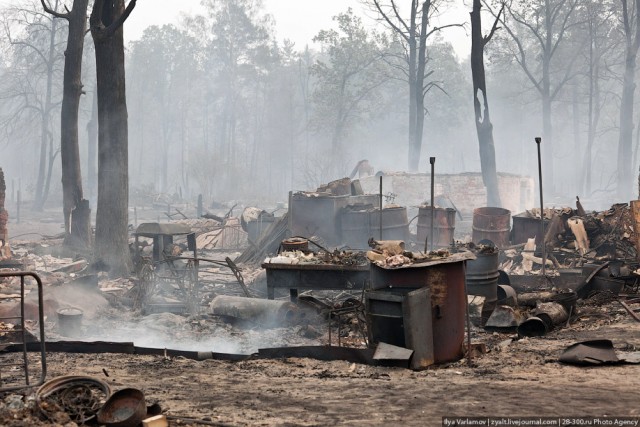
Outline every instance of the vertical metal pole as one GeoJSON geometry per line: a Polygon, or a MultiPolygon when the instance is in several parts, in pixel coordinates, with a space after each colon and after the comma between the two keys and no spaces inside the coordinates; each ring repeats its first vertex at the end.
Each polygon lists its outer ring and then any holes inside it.
{"type": "Polygon", "coordinates": [[[383,195],[383,180],[382,175],[380,175],[379,186],[379,201],[380,205],[379,216],[379,239],[382,240],[382,223],[383,195]]]}
{"type": "Polygon", "coordinates": [[[543,188],[542,172],[541,159],[541,137],[535,137],[535,141],[537,145],[538,162],[539,182],[540,199],[541,219],[541,231],[542,253],[542,272],[543,276],[546,276],[546,248],[545,241],[544,218],[543,188]]]}
{"type": "Polygon", "coordinates": [[[435,163],[436,157],[430,157],[431,173],[430,183],[431,185],[431,192],[430,197],[431,211],[430,226],[429,243],[430,251],[433,251],[434,247],[434,217],[435,213],[434,198],[434,173],[435,163]]]}
{"type": "MultiPolygon", "coordinates": [[[[470,367],[472,365],[471,344],[471,328],[469,307],[468,296],[468,290],[466,280],[464,285],[465,293],[466,320],[467,338],[467,362],[470,367]]],[[[463,261],[463,277],[467,278],[466,277],[466,267],[467,261],[463,261]]]]}
{"type": "Polygon", "coordinates": [[[22,190],[18,189],[17,193],[17,197],[16,216],[16,220],[18,224],[20,223],[20,219],[21,197],[21,191],[22,190]]]}
{"type": "Polygon", "coordinates": [[[288,196],[288,200],[287,225],[288,231],[287,229],[286,237],[291,237],[293,232],[293,224],[294,224],[292,204],[292,196],[293,192],[289,190],[288,196]]]}

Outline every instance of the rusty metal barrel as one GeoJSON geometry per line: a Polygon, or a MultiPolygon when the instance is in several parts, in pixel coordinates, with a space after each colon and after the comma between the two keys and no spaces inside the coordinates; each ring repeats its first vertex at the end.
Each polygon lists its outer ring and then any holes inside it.
{"type": "Polygon", "coordinates": [[[417,228],[417,238],[419,243],[424,243],[430,232],[431,219],[432,211],[434,215],[433,219],[434,229],[434,247],[445,247],[451,245],[453,239],[455,227],[456,210],[451,208],[436,208],[434,209],[430,206],[421,206],[419,210],[417,228]]]}
{"type": "Polygon", "coordinates": [[[358,249],[367,248],[367,243],[369,238],[372,237],[370,221],[371,216],[368,209],[358,210],[352,210],[348,208],[343,211],[341,217],[341,227],[343,244],[351,248],[358,249]]]}
{"type": "MultiPolygon", "coordinates": [[[[406,207],[387,207],[382,210],[382,240],[407,240],[409,235],[408,218],[406,207]]],[[[380,238],[380,210],[375,208],[370,214],[371,234],[376,238],[380,238]]]]}
{"type": "Polygon", "coordinates": [[[473,215],[472,236],[473,242],[477,243],[485,239],[492,241],[498,248],[509,246],[510,224],[511,212],[506,209],[494,207],[482,207],[474,209],[473,215]]]}
{"type": "Polygon", "coordinates": [[[481,316],[481,325],[485,325],[497,304],[498,296],[498,281],[499,275],[498,268],[499,264],[498,257],[498,250],[494,247],[492,251],[476,251],[476,259],[467,261],[465,276],[468,295],[477,295],[485,298],[482,309],[481,316]]]}
{"type": "Polygon", "coordinates": [[[467,293],[470,295],[476,295],[485,297],[486,301],[497,301],[498,279],[499,275],[498,268],[498,252],[496,249],[494,252],[486,253],[476,253],[476,259],[467,261],[466,270],[466,275],[467,293]]]}

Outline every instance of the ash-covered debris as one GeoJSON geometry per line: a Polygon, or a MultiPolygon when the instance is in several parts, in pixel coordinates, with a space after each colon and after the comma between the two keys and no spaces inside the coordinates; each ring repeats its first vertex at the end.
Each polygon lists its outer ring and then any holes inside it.
{"type": "MultiPolygon", "coordinates": [[[[547,274],[557,275],[559,269],[581,267],[587,263],[620,262],[635,265],[638,251],[636,245],[637,238],[634,226],[634,221],[630,206],[625,203],[620,203],[603,212],[585,212],[581,205],[576,210],[568,207],[557,209],[545,209],[544,216],[548,221],[545,227],[546,232],[543,240],[547,250],[545,264],[547,268],[547,274]]],[[[505,272],[516,275],[531,274],[540,274],[543,261],[541,239],[530,230],[530,235],[515,236],[515,241],[525,240],[523,243],[504,249],[500,267],[505,272]]],[[[525,213],[527,218],[540,219],[540,209],[533,209],[525,213]]]]}

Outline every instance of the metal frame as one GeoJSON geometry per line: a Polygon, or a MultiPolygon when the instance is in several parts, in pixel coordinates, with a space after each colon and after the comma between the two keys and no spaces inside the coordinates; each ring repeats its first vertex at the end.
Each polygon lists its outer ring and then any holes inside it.
{"type": "Polygon", "coordinates": [[[0,278],[13,277],[20,277],[21,281],[20,298],[20,316],[0,317],[0,321],[11,320],[20,320],[20,329],[13,331],[21,333],[23,341],[9,344],[22,345],[23,363],[8,363],[0,362],[0,374],[2,367],[11,366],[21,366],[24,372],[25,384],[18,386],[0,387],[0,392],[6,392],[19,390],[30,387],[38,387],[44,383],[46,376],[46,357],[45,344],[44,321],[43,294],[43,285],[41,279],[36,273],[20,271],[18,272],[0,272],[0,278]],[[40,379],[34,384],[30,384],[29,367],[27,352],[26,332],[25,323],[25,277],[31,277],[35,279],[38,287],[38,318],[40,335],[39,339],[41,358],[41,372],[40,379]]]}

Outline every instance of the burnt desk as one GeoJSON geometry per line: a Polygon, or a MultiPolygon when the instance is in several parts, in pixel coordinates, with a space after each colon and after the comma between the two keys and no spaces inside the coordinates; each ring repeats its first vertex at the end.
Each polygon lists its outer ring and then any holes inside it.
{"type": "Polygon", "coordinates": [[[297,301],[298,289],[329,290],[361,290],[369,284],[369,265],[357,266],[326,264],[284,264],[264,263],[260,266],[266,270],[267,280],[268,299],[274,299],[275,288],[286,288],[290,290],[291,301],[297,301]]]}

